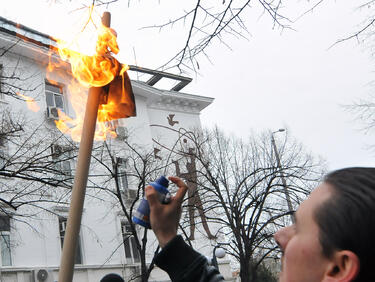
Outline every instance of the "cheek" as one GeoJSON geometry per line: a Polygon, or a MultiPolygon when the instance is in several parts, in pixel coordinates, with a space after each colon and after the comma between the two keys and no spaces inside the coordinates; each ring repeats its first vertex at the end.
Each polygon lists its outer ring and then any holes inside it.
{"type": "Polygon", "coordinates": [[[303,263],[303,258],[308,254],[308,250],[301,244],[299,242],[295,240],[291,240],[284,251],[284,266],[287,267],[286,270],[294,267],[298,264],[299,265],[303,263]]]}
{"type": "Polygon", "coordinates": [[[285,250],[284,254],[281,281],[295,282],[306,281],[318,281],[318,276],[320,278],[322,261],[323,261],[322,257],[320,254],[320,247],[316,244],[315,240],[292,240],[288,244],[285,250]]]}

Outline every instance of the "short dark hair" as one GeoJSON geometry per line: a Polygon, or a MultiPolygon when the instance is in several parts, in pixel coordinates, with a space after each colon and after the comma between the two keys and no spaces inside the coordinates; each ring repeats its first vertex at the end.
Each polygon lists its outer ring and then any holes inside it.
{"type": "Polygon", "coordinates": [[[124,282],[123,278],[119,275],[115,273],[111,273],[106,275],[99,281],[102,282],[124,282]]]}
{"type": "Polygon", "coordinates": [[[375,253],[375,168],[354,167],[339,170],[329,173],[325,178],[324,182],[331,185],[333,189],[333,195],[318,208],[315,213],[315,219],[319,228],[319,239],[323,250],[323,254],[327,257],[331,257],[334,251],[339,250],[349,250],[355,253],[358,257],[360,261],[360,271],[355,281],[375,281],[374,257],[375,253]]]}

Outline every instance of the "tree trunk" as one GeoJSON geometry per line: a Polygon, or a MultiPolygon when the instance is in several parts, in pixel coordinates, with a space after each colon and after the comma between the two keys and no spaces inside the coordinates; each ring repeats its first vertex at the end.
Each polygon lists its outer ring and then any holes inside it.
{"type": "Polygon", "coordinates": [[[252,282],[252,280],[250,276],[249,262],[248,261],[244,259],[245,260],[241,260],[240,265],[241,266],[240,271],[241,282],[252,282]]]}
{"type": "Polygon", "coordinates": [[[257,270],[253,266],[251,259],[242,259],[240,263],[241,268],[240,270],[240,274],[241,282],[256,282],[257,280],[257,270]]]}
{"type": "Polygon", "coordinates": [[[139,279],[143,282],[147,282],[148,280],[148,269],[147,269],[145,253],[143,252],[141,255],[141,279],[139,279]]]}

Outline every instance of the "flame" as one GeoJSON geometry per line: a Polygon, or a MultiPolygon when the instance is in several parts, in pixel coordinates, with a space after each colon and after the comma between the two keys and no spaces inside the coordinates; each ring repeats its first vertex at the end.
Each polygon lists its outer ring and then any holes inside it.
{"type": "Polygon", "coordinates": [[[118,73],[119,73],[120,65],[117,60],[110,56],[109,52],[117,54],[119,50],[117,44],[116,34],[113,29],[108,28],[102,25],[98,30],[98,40],[96,48],[96,52],[93,56],[85,55],[71,49],[69,44],[61,40],[57,41],[59,47],[58,52],[62,60],[67,61],[70,63],[73,76],[85,87],[100,87],[106,85],[111,82],[118,73]]]}
{"type": "MultiPolygon", "coordinates": [[[[88,89],[90,87],[99,87],[106,86],[118,76],[123,76],[129,66],[120,64],[110,53],[116,54],[120,51],[117,42],[117,35],[114,30],[103,25],[98,25],[94,23],[93,14],[93,7],[91,7],[89,13],[88,19],[81,32],[71,41],[56,40],[58,44],[57,52],[62,60],[70,64],[71,70],[74,80],[69,83],[69,102],[73,107],[75,114],[75,118],[72,118],[62,111],[58,110],[59,120],[55,121],[57,128],[62,132],[70,135],[74,141],[80,141],[86,105],[88,89]],[[88,32],[89,23],[93,25],[97,32],[95,45],[95,52],[90,55],[82,50],[80,43],[80,38],[85,36],[85,32],[88,32]]],[[[108,137],[116,137],[115,126],[109,122],[113,113],[115,106],[113,103],[99,105],[98,116],[98,120],[94,140],[104,140],[108,137]]],[[[54,63],[51,54],[49,64],[47,70],[51,72],[62,66],[61,62],[54,63]]]]}
{"type": "Polygon", "coordinates": [[[19,93],[16,93],[17,95],[25,100],[28,108],[32,111],[34,112],[38,112],[40,109],[40,107],[33,98],[27,96],[19,93]]]}

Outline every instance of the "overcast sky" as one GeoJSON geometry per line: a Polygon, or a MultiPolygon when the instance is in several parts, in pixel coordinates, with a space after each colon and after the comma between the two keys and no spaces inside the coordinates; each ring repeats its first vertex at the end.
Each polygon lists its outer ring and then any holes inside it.
{"type": "MultiPolygon", "coordinates": [[[[183,92],[212,97],[216,100],[200,115],[204,127],[216,124],[228,132],[244,137],[248,136],[252,131],[272,130],[287,127],[291,135],[303,143],[309,151],[326,159],[330,170],[348,166],[374,166],[375,153],[367,149],[368,145],[374,144],[374,131],[366,134],[359,130],[362,124],[354,119],[354,115],[344,110],[342,105],[349,104],[361,98],[366,98],[374,89],[368,85],[373,79],[373,62],[365,48],[354,40],[342,43],[329,48],[336,40],[349,35],[356,30],[363,21],[367,11],[354,10],[361,0],[335,1],[326,0],[323,4],[293,24],[294,30],[272,29],[272,23],[266,15],[260,17],[258,11],[249,11],[244,18],[250,33],[248,40],[238,39],[228,36],[226,40],[232,51],[216,41],[207,51],[212,63],[204,59],[200,59],[200,71],[198,75],[192,74],[193,82],[183,92]]],[[[168,20],[175,10],[177,15],[181,10],[180,1],[138,1],[131,2],[130,9],[127,5],[128,1],[121,0],[121,4],[111,5],[107,8],[112,14],[112,26],[119,33],[120,57],[121,62],[152,68],[160,66],[183,43],[186,36],[180,26],[160,32],[153,30],[140,30],[139,28],[168,20]]],[[[80,12],[71,12],[72,6],[66,7],[54,1],[40,0],[1,0],[4,5],[0,9],[1,16],[57,37],[71,29],[71,24],[77,23],[80,12]]],[[[304,11],[302,6],[308,1],[287,0],[286,4],[291,5],[287,13],[295,18],[304,11]]],[[[278,138],[283,138],[283,133],[278,133],[278,138]]]]}

